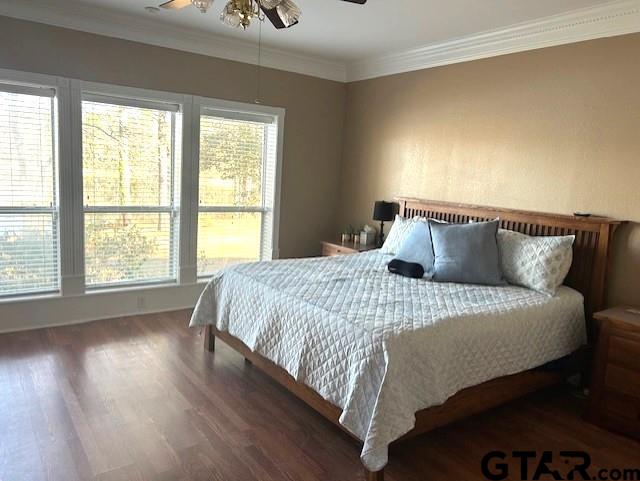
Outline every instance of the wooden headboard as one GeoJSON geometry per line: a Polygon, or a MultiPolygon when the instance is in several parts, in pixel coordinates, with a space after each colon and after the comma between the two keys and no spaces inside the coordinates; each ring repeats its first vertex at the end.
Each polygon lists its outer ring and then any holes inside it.
{"type": "Polygon", "coordinates": [[[471,220],[479,221],[499,218],[502,228],[534,236],[567,235],[575,235],[573,265],[564,283],[582,293],[585,299],[585,309],[589,331],[591,331],[591,317],[593,313],[605,307],[605,289],[610,257],[611,243],[614,231],[623,222],[603,217],[582,217],[525,211],[470,205],[439,202],[409,198],[396,198],[399,205],[399,214],[404,217],[421,216],[456,223],[465,223],[471,220]]]}

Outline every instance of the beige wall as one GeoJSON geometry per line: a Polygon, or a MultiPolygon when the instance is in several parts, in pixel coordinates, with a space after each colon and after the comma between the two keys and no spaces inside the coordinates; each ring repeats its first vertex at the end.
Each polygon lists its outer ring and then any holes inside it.
{"type": "MultiPolygon", "coordinates": [[[[85,80],[248,102],[254,101],[256,88],[256,70],[254,66],[132,42],[7,18],[0,16],[0,68],[13,69],[68,77],[85,80]]],[[[319,254],[319,239],[333,234],[334,214],[338,208],[338,182],[340,167],[346,86],[340,83],[266,68],[262,74],[262,104],[286,108],[283,161],[280,245],[281,255],[285,257],[319,254]]]]}
{"type": "Polygon", "coordinates": [[[373,200],[402,195],[441,200],[561,213],[588,211],[636,222],[619,231],[615,244],[610,286],[610,302],[640,303],[640,204],[640,33],[516,54],[349,84],[341,194],[342,208],[338,223],[370,222],[373,200]]]}
{"type": "MultiPolygon", "coordinates": [[[[270,69],[263,71],[262,103],[286,108],[280,247],[283,257],[312,255],[318,253],[318,240],[334,234],[345,223],[370,222],[372,200],[400,195],[565,213],[582,210],[640,222],[640,61],[640,34],[527,52],[349,84],[343,84],[270,69]]],[[[0,67],[109,83],[251,102],[255,91],[255,66],[17,20],[0,16],[0,67]]],[[[640,303],[640,225],[633,224],[622,229],[616,239],[611,284],[611,301],[640,303]]]]}

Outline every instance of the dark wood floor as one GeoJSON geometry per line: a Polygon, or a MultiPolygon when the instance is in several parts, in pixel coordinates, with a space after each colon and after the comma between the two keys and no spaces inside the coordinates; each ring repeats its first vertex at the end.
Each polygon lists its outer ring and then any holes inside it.
{"type": "MultiPolygon", "coordinates": [[[[186,327],[188,311],[103,321],[88,324],[0,335],[0,481],[58,480],[171,480],[236,481],[329,480],[351,481],[363,479],[358,447],[339,431],[219,342],[215,354],[204,352],[198,331],[186,327]]],[[[582,402],[563,389],[543,392],[445,428],[392,449],[386,480],[481,480],[480,460],[489,449],[586,450],[596,466],[621,468],[640,464],[640,444],[589,425],[581,420],[582,402]]],[[[512,479],[520,479],[513,462],[512,479]]]]}

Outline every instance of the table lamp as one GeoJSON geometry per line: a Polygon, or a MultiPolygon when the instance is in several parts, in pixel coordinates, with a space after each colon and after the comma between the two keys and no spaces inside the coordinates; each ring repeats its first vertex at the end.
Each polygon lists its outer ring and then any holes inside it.
{"type": "Polygon", "coordinates": [[[381,201],[376,201],[374,205],[373,220],[380,221],[380,233],[378,245],[382,246],[384,239],[384,221],[392,221],[394,218],[394,207],[393,203],[389,202],[381,201]]]}

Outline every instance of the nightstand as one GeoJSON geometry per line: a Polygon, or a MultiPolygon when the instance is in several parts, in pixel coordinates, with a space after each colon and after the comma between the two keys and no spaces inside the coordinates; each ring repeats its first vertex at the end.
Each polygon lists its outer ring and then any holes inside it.
{"type": "Polygon", "coordinates": [[[332,256],[350,254],[354,254],[368,251],[378,248],[374,245],[362,245],[359,243],[348,242],[344,243],[338,240],[336,241],[321,241],[322,249],[322,256],[332,256]]]}
{"type": "Polygon", "coordinates": [[[617,307],[593,314],[598,323],[598,337],[587,416],[588,420],[601,426],[640,439],[640,310],[622,307],[617,307]]]}

